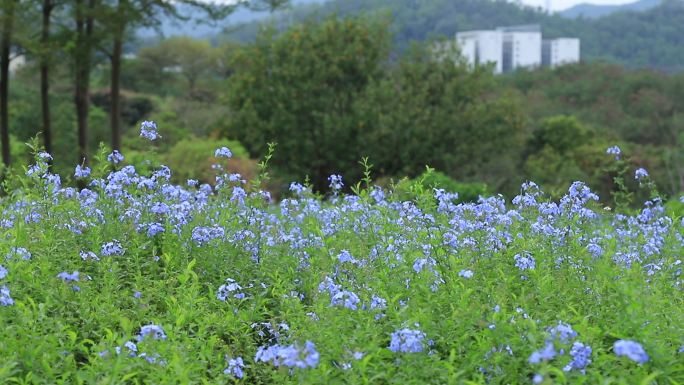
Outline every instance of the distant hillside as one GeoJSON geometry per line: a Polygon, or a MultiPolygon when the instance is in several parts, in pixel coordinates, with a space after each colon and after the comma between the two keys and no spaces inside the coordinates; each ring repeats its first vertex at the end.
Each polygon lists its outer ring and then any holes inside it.
{"type": "Polygon", "coordinates": [[[601,5],[586,3],[579,4],[560,12],[559,15],[568,18],[574,18],[581,17],[593,19],[609,15],[617,12],[632,11],[636,12],[643,11],[659,6],[662,0],[640,0],[635,2],[621,5],[601,5]]]}
{"type": "Polygon", "coordinates": [[[651,68],[669,72],[684,71],[684,0],[662,0],[661,4],[642,12],[618,12],[596,19],[569,19],[557,14],[550,15],[537,8],[518,5],[504,0],[433,0],[427,1],[405,0],[331,0],[320,5],[295,8],[286,18],[271,18],[259,23],[250,23],[222,35],[223,40],[251,41],[265,22],[283,28],[293,22],[335,14],[342,16],[364,14],[391,18],[396,45],[402,51],[413,41],[423,41],[435,37],[452,37],[458,31],[473,29],[484,29],[510,25],[536,23],[541,25],[545,37],[551,38],[565,36],[582,38],[582,60],[594,61],[599,60],[620,64],[632,68],[651,68]]]}
{"type": "MultiPolygon", "coordinates": [[[[170,36],[185,35],[197,38],[203,38],[215,36],[231,25],[235,25],[258,21],[273,15],[266,11],[253,11],[244,7],[239,8],[225,19],[218,22],[210,23],[206,22],[204,12],[193,7],[180,5],[179,8],[181,14],[190,18],[188,21],[182,21],[166,18],[163,20],[159,30],[147,28],[140,29],[137,35],[143,38],[149,38],[160,34],[167,37],[170,36]]],[[[300,7],[309,5],[322,3],[328,0],[291,0],[292,7],[300,7]]],[[[276,15],[280,15],[287,10],[276,12],[276,15]]]]}

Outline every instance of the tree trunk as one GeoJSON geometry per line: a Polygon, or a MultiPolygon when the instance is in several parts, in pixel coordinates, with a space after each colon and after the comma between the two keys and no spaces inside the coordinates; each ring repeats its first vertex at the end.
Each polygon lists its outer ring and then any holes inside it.
{"type": "Polygon", "coordinates": [[[120,84],[121,63],[122,59],[123,31],[119,30],[114,38],[112,55],[111,60],[111,68],[110,103],[110,114],[112,141],[112,150],[121,150],[121,117],[120,84]]]}
{"type": "Polygon", "coordinates": [[[11,42],[16,0],[10,0],[5,3],[3,11],[2,28],[2,36],[0,39],[0,133],[2,148],[2,160],[5,165],[9,167],[10,161],[9,122],[8,115],[9,67],[11,42]]]}
{"type": "Polygon", "coordinates": [[[53,7],[52,0],[44,0],[42,11],[42,21],[41,48],[42,50],[41,55],[40,72],[41,94],[42,129],[44,140],[45,151],[52,155],[52,139],[49,102],[49,52],[50,22],[51,14],[53,7]]]}
{"type": "Polygon", "coordinates": [[[88,125],[89,97],[89,85],[92,55],[92,42],[94,22],[94,14],[95,0],[89,0],[88,5],[87,12],[84,12],[83,5],[83,0],[76,0],[76,41],[75,64],[75,104],[77,116],[79,155],[78,163],[89,164],[88,125]]]}

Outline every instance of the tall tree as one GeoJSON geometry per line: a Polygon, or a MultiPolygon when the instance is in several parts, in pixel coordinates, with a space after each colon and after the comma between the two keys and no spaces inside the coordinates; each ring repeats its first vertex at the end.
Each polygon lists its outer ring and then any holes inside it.
{"type": "Polygon", "coordinates": [[[76,107],[78,132],[79,162],[83,161],[87,163],[89,159],[88,130],[88,116],[90,100],[90,78],[92,61],[95,13],[97,0],[75,0],[75,7],[74,11],[75,19],[75,48],[74,52],[75,88],[74,102],[76,107]]]}
{"type": "Polygon", "coordinates": [[[6,0],[2,2],[2,18],[1,22],[2,35],[0,38],[0,134],[2,145],[2,160],[5,165],[9,167],[10,161],[9,120],[8,100],[9,82],[9,69],[11,50],[13,25],[16,11],[19,0],[6,0]]]}
{"type": "MultiPolygon", "coordinates": [[[[233,11],[239,6],[246,6],[252,8],[275,10],[288,4],[290,0],[240,0],[227,5],[219,5],[218,3],[193,0],[182,0],[178,1],[164,0],[116,0],[116,4],[112,9],[108,22],[110,23],[112,46],[109,55],[111,66],[110,91],[110,119],[112,139],[111,144],[113,149],[121,149],[121,99],[120,95],[121,79],[121,72],[124,38],[131,27],[141,25],[151,27],[158,26],[161,22],[160,16],[165,15],[169,17],[188,20],[188,18],[179,12],[179,6],[187,6],[204,10],[207,15],[207,20],[216,20],[224,17],[233,11]]],[[[195,78],[191,77],[189,79],[191,90],[193,87],[195,78]]]]}
{"type": "Polygon", "coordinates": [[[42,19],[40,55],[40,86],[41,104],[42,130],[44,141],[45,151],[52,154],[52,133],[50,119],[49,90],[50,51],[50,39],[51,17],[55,4],[54,0],[43,0],[42,7],[42,19]]]}

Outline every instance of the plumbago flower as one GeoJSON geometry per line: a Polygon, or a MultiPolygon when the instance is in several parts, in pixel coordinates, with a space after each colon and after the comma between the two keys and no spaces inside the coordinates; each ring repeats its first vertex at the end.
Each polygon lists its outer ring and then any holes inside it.
{"type": "Polygon", "coordinates": [[[354,293],[350,291],[338,291],[331,299],[331,306],[342,306],[351,310],[357,310],[357,306],[360,302],[359,297],[354,293]]]}
{"type": "Polygon", "coordinates": [[[649,175],[647,171],[643,168],[638,168],[635,172],[635,180],[640,181],[649,177],[649,175]]]}
{"type": "Polygon", "coordinates": [[[234,377],[241,380],[244,376],[243,370],[245,367],[242,357],[238,357],[236,358],[227,358],[228,366],[224,371],[224,374],[228,375],[232,375],[234,377]]]}
{"type": "Polygon", "coordinates": [[[10,306],[14,304],[14,300],[11,298],[10,291],[8,287],[3,285],[4,286],[0,286],[0,306],[10,306]]]}
{"type": "Polygon", "coordinates": [[[23,260],[30,260],[32,256],[32,255],[26,248],[20,247],[14,247],[5,257],[6,260],[10,260],[14,258],[15,256],[23,260]]]}
{"type": "Polygon", "coordinates": [[[609,147],[606,151],[607,154],[616,156],[615,157],[615,160],[620,160],[621,150],[618,146],[611,146],[613,147],[609,147]]]}
{"type": "Polygon", "coordinates": [[[468,279],[473,277],[474,274],[472,270],[467,269],[463,269],[465,270],[462,270],[458,273],[459,277],[466,278],[468,279]]]}
{"type": "Polygon", "coordinates": [[[259,362],[270,363],[277,367],[282,366],[293,368],[299,368],[303,369],[316,367],[319,363],[320,355],[317,351],[314,343],[310,341],[306,341],[303,347],[296,344],[287,346],[275,345],[265,347],[263,346],[259,347],[255,356],[255,362],[259,362]]]}
{"type": "Polygon", "coordinates": [[[88,166],[83,166],[79,164],[75,168],[74,176],[77,178],[86,178],[91,175],[91,170],[88,166]]]}
{"type": "Polygon", "coordinates": [[[231,151],[226,147],[222,147],[218,149],[216,149],[215,154],[214,156],[217,158],[221,157],[226,158],[231,158],[233,155],[231,151]]]}
{"type": "Polygon", "coordinates": [[[162,137],[157,133],[157,126],[155,122],[151,121],[143,121],[141,124],[141,129],[140,136],[152,141],[162,137]]]}
{"type": "Polygon", "coordinates": [[[341,176],[336,174],[334,174],[329,176],[328,181],[329,179],[329,187],[334,191],[332,192],[336,194],[340,192],[344,185],[341,176]]]}
{"type": "Polygon", "coordinates": [[[117,164],[123,161],[125,157],[117,150],[115,150],[107,156],[108,163],[109,162],[113,164],[117,164]]]}
{"type": "Polygon", "coordinates": [[[162,327],[154,324],[150,324],[148,325],[142,326],[139,335],[136,337],[139,342],[144,340],[146,337],[150,337],[155,340],[159,340],[159,339],[163,340],[168,339],[162,327]]]}
{"type": "Polygon", "coordinates": [[[558,356],[563,356],[566,352],[565,346],[571,342],[573,342],[572,346],[569,351],[570,361],[564,366],[563,370],[567,372],[575,370],[585,373],[585,369],[591,362],[592,348],[578,341],[572,341],[578,337],[578,333],[569,325],[559,321],[558,324],[547,329],[548,337],[545,342],[544,347],[534,352],[529,356],[528,361],[531,364],[537,364],[554,360],[558,356]],[[557,351],[556,345],[563,347],[557,351]]]}
{"type": "Polygon", "coordinates": [[[123,255],[125,251],[121,244],[118,240],[115,239],[110,242],[108,242],[102,245],[101,252],[102,255],[105,256],[123,255]]]}
{"type": "Polygon", "coordinates": [[[73,282],[78,282],[80,278],[80,273],[77,271],[72,272],[74,273],[69,273],[65,271],[58,274],[57,277],[62,280],[66,283],[73,282]]]}
{"type": "Polygon", "coordinates": [[[534,270],[536,265],[535,260],[529,253],[524,253],[522,254],[516,254],[514,257],[515,262],[515,266],[522,271],[527,270],[534,270]]]}
{"type": "Polygon", "coordinates": [[[241,299],[245,298],[245,294],[237,292],[238,291],[242,290],[242,287],[234,280],[230,278],[226,280],[226,284],[220,286],[216,295],[218,300],[225,302],[231,295],[237,299],[241,299]],[[233,294],[234,292],[238,293],[233,294]]]}
{"type": "Polygon", "coordinates": [[[619,340],[614,343],[613,349],[614,353],[618,356],[624,356],[637,363],[643,364],[649,361],[649,357],[645,350],[641,344],[637,342],[629,340],[619,340]]]}
{"type": "Polygon", "coordinates": [[[424,351],[423,341],[426,337],[426,334],[419,330],[414,330],[406,328],[395,331],[392,333],[389,348],[391,351],[396,352],[416,353],[424,351]]]}

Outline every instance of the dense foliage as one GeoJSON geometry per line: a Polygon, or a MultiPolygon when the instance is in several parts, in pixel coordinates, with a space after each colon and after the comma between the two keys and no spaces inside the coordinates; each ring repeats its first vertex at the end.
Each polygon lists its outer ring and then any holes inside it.
{"type": "Polygon", "coordinates": [[[526,175],[551,190],[561,191],[566,189],[569,180],[584,180],[606,196],[614,187],[601,171],[608,167],[602,155],[605,148],[612,143],[618,142],[629,151],[638,163],[650,170],[662,191],[671,195],[684,190],[684,75],[669,76],[649,70],[629,71],[616,66],[582,64],[550,70],[517,73],[513,76],[500,78],[504,89],[514,89],[517,94],[511,97],[520,100],[528,120],[528,143],[525,158],[526,175]]]}
{"type": "MultiPolygon", "coordinates": [[[[684,221],[667,213],[659,200],[650,200],[634,215],[614,214],[596,203],[598,197],[579,181],[558,201],[551,201],[531,182],[510,202],[500,195],[456,205],[457,195],[427,188],[417,199],[402,201],[392,192],[372,186],[370,180],[353,195],[340,194],[344,182],[334,174],[330,179],[333,192],[326,200],[316,196],[304,185],[292,183],[289,197],[275,204],[256,184],[246,184],[238,174],[218,173],[215,187],[190,181],[186,187],[170,184],[171,170],[162,167],[142,175],[116,152],[90,168],[78,166],[74,176],[87,182],[87,189],[68,188],[46,168],[50,155],[40,152],[26,174],[5,182],[10,195],[2,199],[0,289],[0,376],[2,384],[89,383],[259,383],[263,384],[406,383],[678,383],[684,380],[682,323],[684,319],[680,257],[684,244],[684,221]]],[[[214,152],[217,170],[224,169],[232,151],[223,147],[214,152]]],[[[159,136],[154,123],[144,122],[142,136],[156,140],[159,136]]],[[[620,157],[619,149],[612,148],[606,158],[620,157]]]]}
{"type": "MultiPolygon", "coordinates": [[[[406,49],[412,41],[423,41],[440,36],[452,38],[457,31],[477,29],[488,29],[503,26],[534,23],[541,25],[545,37],[552,38],[564,36],[582,38],[582,58],[589,61],[605,60],[633,68],[650,68],[674,72],[683,70],[684,54],[680,48],[684,43],[684,36],[681,32],[681,23],[684,18],[684,0],[665,0],[659,6],[640,12],[620,12],[597,19],[568,19],[557,14],[550,15],[542,10],[503,0],[438,0],[426,1],[404,0],[333,0],[320,5],[296,8],[293,13],[274,21],[279,26],[287,25],[290,20],[304,20],[331,14],[346,16],[372,13],[383,18],[390,17],[397,45],[400,49],[406,49]]],[[[245,41],[253,40],[263,22],[255,22],[240,29],[229,28],[227,36],[245,41]]]]}
{"type": "MultiPolygon", "coordinates": [[[[172,165],[179,183],[188,177],[211,183],[215,174],[207,171],[209,149],[220,143],[235,149],[236,160],[228,167],[250,178],[255,174],[257,158],[265,154],[268,142],[276,142],[278,148],[272,160],[274,177],[269,188],[276,196],[287,187],[287,181],[309,179],[317,191],[327,190],[327,175],[342,169],[346,180],[356,182],[362,177],[363,167],[358,163],[366,156],[383,187],[405,178],[417,178],[428,165],[452,179],[452,183],[485,183],[490,191],[514,195],[525,180],[536,180],[554,199],[562,196],[573,180],[583,180],[606,199],[617,189],[603,150],[613,143],[628,149],[634,161],[646,168],[665,196],[673,196],[684,190],[684,94],[684,75],[625,69],[614,65],[584,63],[550,70],[521,71],[505,76],[493,77],[486,68],[469,69],[455,56],[454,62],[435,60],[428,46],[416,46],[396,54],[386,19],[369,18],[328,18],[299,25],[281,34],[265,29],[254,44],[225,43],[218,46],[187,38],[172,38],[140,50],[137,56],[123,60],[120,98],[122,145],[132,163],[142,167],[172,165]],[[152,156],[137,142],[135,126],[145,119],[154,119],[166,129],[152,156]]],[[[39,62],[30,61],[14,74],[10,87],[9,124],[13,157],[18,170],[30,162],[29,150],[23,143],[42,136],[39,108],[39,62]]],[[[77,133],[69,62],[59,62],[52,65],[53,81],[50,89],[53,141],[53,172],[66,176],[71,170],[77,133]]],[[[110,65],[97,61],[91,81],[89,148],[109,142],[111,108],[110,65]]],[[[631,177],[625,183],[637,185],[631,177]]]]}
{"type": "Polygon", "coordinates": [[[254,157],[265,152],[265,142],[274,141],[280,146],[273,159],[274,166],[298,179],[309,176],[316,189],[321,190],[327,185],[327,176],[338,170],[345,170],[345,178],[358,181],[362,170],[357,164],[365,155],[382,175],[418,175],[427,164],[448,173],[452,177],[465,180],[477,178],[499,188],[515,175],[516,156],[522,146],[522,118],[515,103],[494,94],[494,82],[489,70],[483,67],[471,73],[463,62],[435,61],[430,51],[416,50],[395,65],[388,63],[388,45],[384,25],[359,19],[329,19],[319,23],[305,23],[276,38],[267,33],[262,34],[257,42],[236,53],[235,74],[229,81],[228,104],[234,112],[227,123],[226,134],[245,144],[254,157]]]}

